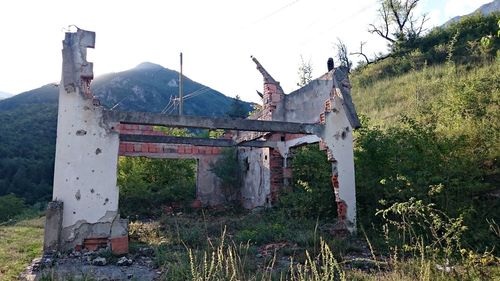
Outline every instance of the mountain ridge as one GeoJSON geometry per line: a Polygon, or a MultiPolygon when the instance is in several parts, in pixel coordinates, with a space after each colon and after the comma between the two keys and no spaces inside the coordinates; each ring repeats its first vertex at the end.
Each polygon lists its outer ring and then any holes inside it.
{"type": "Polygon", "coordinates": [[[474,11],[471,13],[454,17],[445,22],[442,26],[445,27],[451,24],[452,23],[459,21],[461,18],[472,15],[476,13],[480,13],[483,15],[488,15],[494,12],[499,11],[500,11],[500,0],[494,0],[494,1],[482,5],[474,11]]]}
{"type": "MultiPolygon", "coordinates": [[[[160,112],[168,105],[171,99],[177,98],[178,94],[179,73],[178,72],[150,62],[144,62],[131,69],[118,72],[107,73],[96,77],[92,82],[91,86],[93,94],[101,100],[101,104],[108,108],[115,106],[120,110],[131,111],[160,112]]],[[[185,95],[196,92],[192,97],[188,97],[184,103],[184,114],[188,115],[209,116],[224,116],[230,105],[235,102],[235,98],[229,97],[207,86],[192,80],[185,75],[183,80],[185,95]]],[[[27,91],[0,101],[0,110],[8,110],[22,104],[49,103],[58,103],[58,89],[56,84],[47,84],[38,88],[27,91]]],[[[247,110],[251,111],[251,103],[241,101],[247,110]]],[[[169,112],[174,114],[174,109],[169,112]]]]}

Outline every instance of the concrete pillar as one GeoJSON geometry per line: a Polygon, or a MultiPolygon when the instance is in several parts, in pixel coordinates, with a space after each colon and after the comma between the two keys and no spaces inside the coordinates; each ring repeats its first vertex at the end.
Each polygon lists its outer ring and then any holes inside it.
{"type": "Polygon", "coordinates": [[[63,44],[63,69],[61,82],[59,88],[59,103],[54,177],[53,200],[65,203],[62,212],[61,250],[69,250],[83,245],[86,238],[110,238],[111,226],[118,217],[117,161],[118,159],[119,135],[113,128],[118,124],[106,124],[102,118],[102,108],[90,92],[90,83],[93,77],[92,64],[86,61],[87,48],[93,48],[95,41],[95,33],[79,29],[75,32],[67,32],[63,44]]]}
{"type": "Polygon", "coordinates": [[[44,253],[49,253],[59,251],[60,247],[61,235],[63,215],[63,202],[59,201],[52,201],[48,203],[48,204],[45,216],[45,225],[44,242],[43,249],[44,253]]]}

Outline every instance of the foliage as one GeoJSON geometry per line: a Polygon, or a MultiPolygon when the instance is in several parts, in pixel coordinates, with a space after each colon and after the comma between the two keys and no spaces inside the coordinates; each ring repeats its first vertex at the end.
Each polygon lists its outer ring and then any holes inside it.
{"type": "Polygon", "coordinates": [[[221,150],[220,155],[215,162],[211,163],[210,170],[212,172],[220,179],[222,189],[227,201],[231,201],[236,200],[237,191],[241,184],[241,168],[239,163],[237,149],[235,148],[225,148],[221,150]]]}
{"type": "Polygon", "coordinates": [[[397,76],[415,70],[420,70],[432,65],[438,65],[450,61],[457,64],[470,66],[479,65],[490,62],[495,59],[500,46],[500,37],[496,34],[498,30],[498,22],[499,13],[494,13],[487,16],[477,14],[461,18],[460,21],[452,23],[446,26],[433,28],[427,35],[408,41],[403,41],[399,43],[397,48],[393,49],[389,55],[384,59],[380,59],[377,63],[360,65],[357,69],[355,77],[358,83],[364,87],[372,85],[375,81],[397,76]]]}
{"type": "Polygon", "coordinates": [[[233,118],[245,118],[247,117],[249,112],[247,104],[246,104],[240,100],[242,99],[237,94],[236,96],[233,100],[227,112],[226,113],[227,116],[233,118]]]}
{"type": "Polygon", "coordinates": [[[122,214],[127,215],[158,215],[161,211],[161,206],[169,205],[175,202],[187,203],[195,198],[196,179],[195,175],[196,171],[196,163],[194,160],[182,159],[177,160],[171,159],[154,159],[139,157],[120,157],[119,161],[118,180],[118,185],[120,189],[120,209],[122,214]]]}
{"type": "Polygon", "coordinates": [[[449,217],[443,212],[435,208],[435,203],[424,204],[421,200],[417,200],[412,197],[408,201],[395,203],[387,208],[379,211],[375,214],[382,216],[386,222],[384,226],[386,236],[389,240],[389,235],[395,233],[394,240],[389,243],[393,249],[398,248],[415,256],[428,255],[433,257],[440,256],[448,259],[459,256],[462,245],[461,246],[462,235],[466,228],[461,217],[455,219],[449,217]]]}
{"type": "Polygon", "coordinates": [[[56,130],[55,121],[57,117],[57,110],[55,106],[41,102],[37,104],[28,104],[15,107],[8,101],[15,98],[4,100],[0,104],[6,106],[4,110],[0,107],[0,158],[0,196],[12,193],[24,199],[29,205],[38,202],[50,201],[51,196],[53,172],[53,159],[54,155],[56,130]]]}
{"type": "Polygon", "coordinates": [[[13,194],[8,194],[10,195],[0,196],[0,222],[2,222],[11,219],[17,215],[18,215],[24,211],[25,207],[26,207],[23,199],[17,197],[13,194]]]}
{"type": "Polygon", "coordinates": [[[334,195],[331,184],[331,165],[327,160],[326,153],[320,151],[318,145],[307,145],[296,149],[292,162],[293,174],[293,186],[291,192],[285,192],[280,197],[280,207],[287,211],[289,214],[301,217],[336,217],[336,207],[334,195]]]}
{"type": "Polygon", "coordinates": [[[191,273],[191,280],[195,281],[242,280],[247,280],[254,279],[249,276],[256,274],[247,271],[246,265],[247,255],[249,248],[248,244],[242,244],[238,245],[234,244],[225,245],[225,231],[221,237],[219,245],[215,247],[209,252],[205,251],[201,260],[199,260],[191,249],[188,249],[191,273]]]}
{"type": "Polygon", "coordinates": [[[307,250],[306,252],[306,260],[304,264],[299,264],[295,266],[293,263],[290,263],[290,276],[288,280],[306,281],[307,280],[316,281],[339,280],[343,281],[347,280],[343,269],[341,268],[329,246],[322,238],[320,244],[320,252],[318,256],[313,259],[307,250]]]}
{"type": "Polygon", "coordinates": [[[301,57],[301,61],[298,69],[299,81],[297,82],[297,86],[302,87],[308,84],[312,79],[312,73],[313,69],[312,65],[310,61],[305,62],[302,56],[301,57]]]}

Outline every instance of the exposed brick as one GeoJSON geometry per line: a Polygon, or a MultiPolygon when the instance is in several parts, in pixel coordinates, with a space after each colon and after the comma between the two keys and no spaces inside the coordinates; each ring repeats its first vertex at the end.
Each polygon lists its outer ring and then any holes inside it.
{"type": "Polygon", "coordinates": [[[150,143],[148,145],[148,152],[153,153],[157,152],[157,149],[156,144],[150,143]]]}
{"type": "Polygon", "coordinates": [[[129,152],[134,152],[134,146],[133,144],[127,143],[126,147],[127,145],[127,147],[126,151],[129,152]]]}
{"type": "Polygon", "coordinates": [[[319,119],[320,124],[325,124],[326,122],[326,116],[324,112],[323,111],[320,115],[320,121],[319,119]]]}
{"type": "Polygon", "coordinates": [[[264,84],[264,94],[269,95],[270,95],[277,92],[277,86],[274,84],[273,84],[268,83],[264,84]]]}
{"type": "Polygon", "coordinates": [[[177,149],[177,153],[182,154],[186,153],[185,152],[185,146],[181,145],[179,145],[177,149]]]}
{"type": "Polygon", "coordinates": [[[192,154],[192,147],[191,146],[187,146],[185,149],[185,154],[192,154]]]}
{"type": "Polygon", "coordinates": [[[146,143],[142,143],[141,146],[141,151],[144,152],[148,152],[148,144],[146,143]]]}
{"type": "Polygon", "coordinates": [[[119,146],[119,153],[123,153],[126,152],[126,144],[122,143],[120,143],[119,146]]]}
{"type": "Polygon", "coordinates": [[[325,112],[331,112],[332,110],[332,103],[330,99],[328,99],[325,103],[325,112]]]}
{"type": "Polygon", "coordinates": [[[118,255],[127,254],[128,252],[128,244],[129,244],[128,240],[128,236],[124,236],[126,237],[120,237],[112,238],[110,239],[111,245],[111,249],[113,254],[118,255]]]}
{"type": "Polygon", "coordinates": [[[319,143],[319,149],[322,151],[326,151],[328,148],[326,142],[325,142],[321,139],[319,143]]]}
{"type": "Polygon", "coordinates": [[[194,146],[192,150],[193,155],[194,154],[198,154],[199,152],[199,148],[195,146],[194,146]]]}

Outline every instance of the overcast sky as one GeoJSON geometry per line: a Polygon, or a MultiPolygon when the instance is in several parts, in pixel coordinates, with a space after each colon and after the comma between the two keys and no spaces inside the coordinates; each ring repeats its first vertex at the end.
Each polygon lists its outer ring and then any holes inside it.
{"type": "MultiPolygon", "coordinates": [[[[179,70],[179,51],[184,52],[184,72],[186,76],[230,96],[240,95],[244,101],[258,101],[255,89],[262,90],[261,78],[249,56],[254,55],[282,86],[286,93],[296,89],[297,71],[301,56],[312,63],[314,77],[326,72],[326,62],[328,57],[334,56],[334,43],[340,37],[352,52],[357,49],[360,41],[367,41],[366,50],[368,54],[387,51],[385,42],[367,32],[368,24],[375,21],[378,0],[253,0],[249,1],[227,0],[138,1],[124,0],[16,0],[0,2],[0,91],[16,94],[59,80],[61,71],[61,42],[69,25],[96,32],[96,49],[90,51],[88,60],[94,62],[95,75],[126,70],[146,61],[152,62],[174,70],[179,70]]],[[[443,23],[453,16],[467,14],[491,0],[421,0],[418,12],[428,13],[431,19],[427,24],[429,28],[443,23]]],[[[352,57],[355,62],[360,58],[352,57]]]]}

